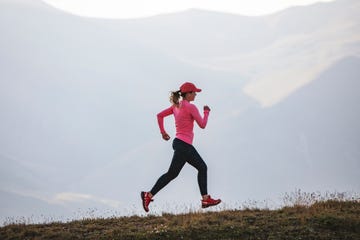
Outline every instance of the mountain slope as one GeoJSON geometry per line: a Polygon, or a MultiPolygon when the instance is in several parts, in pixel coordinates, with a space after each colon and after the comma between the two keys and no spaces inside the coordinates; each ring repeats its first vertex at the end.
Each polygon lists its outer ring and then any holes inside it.
{"type": "MultiPolygon", "coordinates": [[[[359,158],[360,129],[358,123],[360,119],[360,113],[355,103],[360,102],[360,95],[357,90],[359,86],[360,66],[360,58],[350,57],[342,60],[332,66],[311,83],[299,90],[281,103],[271,108],[250,111],[228,120],[222,124],[232,128],[211,131],[210,139],[217,137],[219,146],[226,146],[223,150],[223,158],[226,163],[225,168],[223,161],[214,167],[229,174],[229,179],[223,179],[219,186],[227,186],[231,189],[239,189],[245,195],[253,195],[255,187],[264,187],[272,190],[260,196],[264,197],[274,191],[280,194],[283,189],[290,191],[293,186],[314,191],[321,188],[330,189],[359,189],[360,186],[356,180],[360,169],[359,158]],[[236,141],[226,141],[229,135],[237,136],[236,141]],[[236,158],[232,149],[236,149],[236,158]],[[237,188],[233,182],[239,183],[237,188]]],[[[215,151],[211,150],[209,155],[216,155],[215,151]]]]}

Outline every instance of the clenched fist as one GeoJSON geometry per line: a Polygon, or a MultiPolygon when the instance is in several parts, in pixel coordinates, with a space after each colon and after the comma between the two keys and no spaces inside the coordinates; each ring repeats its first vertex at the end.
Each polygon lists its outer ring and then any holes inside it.
{"type": "Polygon", "coordinates": [[[209,106],[205,105],[204,107],[204,111],[210,111],[210,110],[209,106]]]}
{"type": "Polygon", "coordinates": [[[170,137],[167,133],[162,133],[162,138],[167,141],[171,138],[170,137]]]}

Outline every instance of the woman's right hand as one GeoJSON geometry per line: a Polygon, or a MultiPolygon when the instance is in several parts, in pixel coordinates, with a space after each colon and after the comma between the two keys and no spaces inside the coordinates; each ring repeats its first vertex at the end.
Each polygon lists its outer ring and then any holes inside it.
{"type": "Polygon", "coordinates": [[[162,138],[167,141],[171,138],[170,137],[167,133],[162,133],[162,138]]]}
{"type": "Polygon", "coordinates": [[[205,110],[203,111],[209,111],[210,113],[210,109],[209,106],[205,105],[203,109],[205,110]]]}

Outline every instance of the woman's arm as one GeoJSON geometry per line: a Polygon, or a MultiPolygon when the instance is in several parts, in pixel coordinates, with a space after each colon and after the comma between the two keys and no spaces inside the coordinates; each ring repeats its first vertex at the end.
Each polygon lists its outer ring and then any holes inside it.
{"type": "Polygon", "coordinates": [[[173,106],[170,107],[164,110],[157,114],[157,118],[158,124],[160,131],[163,136],[163,137],[165,140],[164,135],[166,134],[168,136],[164,128],[164,118],[172,114],[173,114],[173,106]]]}
{"type": "Polygon", "coordinates": [[[210,110],[211,109],[207,106],[204,106],[204,117],[201,117],[199,111],[195,105],[191,104],[190,112],[194,119],[197,123],[200,128],[204,129],[206,127],[210,110]]]}

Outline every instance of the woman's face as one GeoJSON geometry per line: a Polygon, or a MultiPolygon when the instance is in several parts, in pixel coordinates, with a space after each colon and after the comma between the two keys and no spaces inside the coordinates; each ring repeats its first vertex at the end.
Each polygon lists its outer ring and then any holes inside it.
{"type": "Polygon", "coordinates": [[[194,101],[195,98],[197,94],[195,93],[197,92],[188,92],[190,93],[186,93],[185,99],[190,102],[193,101],[194,101]]]}

